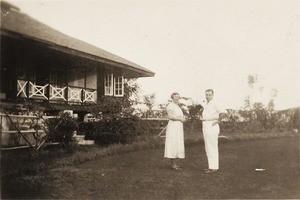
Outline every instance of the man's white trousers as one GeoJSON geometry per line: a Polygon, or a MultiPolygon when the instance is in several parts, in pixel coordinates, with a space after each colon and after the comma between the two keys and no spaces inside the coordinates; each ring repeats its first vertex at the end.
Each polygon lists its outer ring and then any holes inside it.
{"type": "Polygon", "coordinates": [[[219,124],[212,126],[212,121],[203,121],[203,132],[205,147],[205,149],[208,161],[208,168],[211,169],[219,169],[219,161],[218,142],[218,138],[220,131],[219,124]]]}

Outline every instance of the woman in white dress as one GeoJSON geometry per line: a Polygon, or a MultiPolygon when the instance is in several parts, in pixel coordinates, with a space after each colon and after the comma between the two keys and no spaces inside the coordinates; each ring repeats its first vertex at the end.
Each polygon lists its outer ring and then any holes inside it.
{"type": "Polygon", "coordinates": [[[171,168],[174,169],[178,169],[181,167],[176,164],[176,159],[181,158],[181,159],[185,158],[184,137],[183,127],[183,123],[185,120],[183,113],[180,107],[179,106],[179,101],[180,97],[178,93],[174,93],[171,95],[172,101],[167,107],[167,111],[169,120],[167,127],[166,134],[165,148],[165,152],[164,157],[169,158],[170,158],[171,162],[171,168]]]}

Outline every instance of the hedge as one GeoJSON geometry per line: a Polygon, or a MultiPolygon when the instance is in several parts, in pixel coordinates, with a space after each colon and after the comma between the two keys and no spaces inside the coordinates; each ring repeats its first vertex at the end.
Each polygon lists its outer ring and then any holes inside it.
{"type": "Polygon", "coordinates": [[[78,129],[79,133],[83,133],[86,140],[94,140],[96,145],[97,144],[101,146],[106,146],[112,144],[117,144],[119,143],[124,144],[132,142],[138,134],[137,128],[138,122],[138,118],[133,116],[129,117],[115,117],[109,118],[94,122],[80,122],[78,129]]]}

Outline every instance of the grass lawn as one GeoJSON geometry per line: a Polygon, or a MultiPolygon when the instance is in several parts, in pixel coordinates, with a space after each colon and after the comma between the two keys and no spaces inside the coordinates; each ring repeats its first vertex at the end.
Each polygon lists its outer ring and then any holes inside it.
{"type": "Polygon", "coordinates": [[[299,137],[292,138],[277,138],[262,140],[240,141],[232,141],[220,144],[220,173],[208,175],[202,172],[206,165],[206,159],[203,144],[186,148],[186,159],[179,161],[183,168],[182,170],[170,170],[169,161],[163,158],[163,149],[146,150],[130,153],[116,155],[92,161],[79,165],[54,168],[40,174],[16,178],[12,183],[15,185],[6,185],[2,187],[2,198],[57,198],[64,199],[68,198],[77,199],[196,199],[219,198],[260,198],[289,198],[300,198],[299,147],[299,137]],[[266,168],[265,172],[255,172],[254,168],[266,168]]]}

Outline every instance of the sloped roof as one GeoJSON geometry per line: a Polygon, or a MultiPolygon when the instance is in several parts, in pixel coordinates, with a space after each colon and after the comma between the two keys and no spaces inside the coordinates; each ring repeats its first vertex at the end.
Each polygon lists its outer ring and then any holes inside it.
{"type": "Polygon", "coordinates": [[[106,60],[113,65],[116,64],[119,66],[139,73],[140,76],[145,77],[154,76],[154,72],[147,69],[130,61],[120,57],[102,49],[87,43],[71,37],[56,30],[42,23],[23,13],[16,7],[6,2],[1,1],[1,30],[19,34],[30,39],[42,42],[53,44],[57,46],[77,51],[77,53],[82,54],[87,54],[95,60],[99,59],[106,60]]]}

